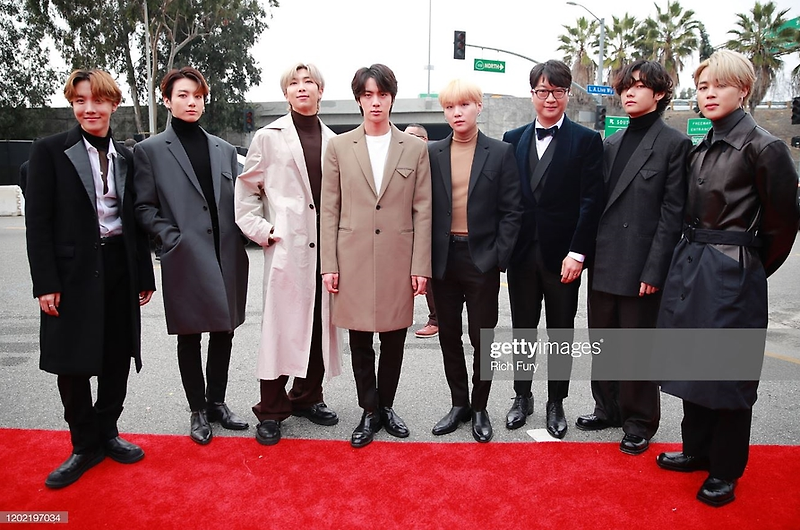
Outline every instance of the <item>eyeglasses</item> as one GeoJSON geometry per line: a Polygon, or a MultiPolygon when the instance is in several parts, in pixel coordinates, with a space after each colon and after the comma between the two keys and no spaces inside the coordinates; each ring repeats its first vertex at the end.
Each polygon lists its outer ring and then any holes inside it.
{"type": "Polygon", "coordinates": [[[569,92],[566,88],[557,88],[552,90],[543,89],[539,89],[533,90],[534,94],[541,100],[546,100],[551,93],[556,100],[563,99],[565,95],[569,92]]]}

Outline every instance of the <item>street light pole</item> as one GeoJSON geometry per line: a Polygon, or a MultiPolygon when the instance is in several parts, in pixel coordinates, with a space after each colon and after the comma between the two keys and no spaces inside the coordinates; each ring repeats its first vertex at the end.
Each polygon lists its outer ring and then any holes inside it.
{"type": "MultiPolygon", "coordinates": [[[[596,79],[597,85],[603,85],[604,57],[605,31],[605,27],[604,18],[597,17],[593,12],[583,5],[579,3],[571,1],[567,1],[566,4],[580,7],[587,11],[594,19],[598,21],[600,29],[600,33],[598,51],[598,67],[596,79]]],[[[598,95],[597,98],[599,104],[602,100],[602,97],[598,95]]]]}

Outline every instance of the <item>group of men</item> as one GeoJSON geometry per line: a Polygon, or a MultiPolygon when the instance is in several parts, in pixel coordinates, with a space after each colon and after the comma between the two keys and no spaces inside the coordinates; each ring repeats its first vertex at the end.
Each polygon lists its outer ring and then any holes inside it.
{"type": "MultiPolygon", "coordinates": [[[[359,128],[337,136],[317,116],[325,82],[316,66],[300,63],[289,68],[280,80],[290,113],[256,132],[235,187],[234,217],[243,234],[264,248],[264,307],[257,367],[261,399],[255,406],[257,442],[270,446],[281,440],[281,422],[294,414],[321,425],[335,425],[339,417],[323,400],[323,379],[341,373],[342,330],[347,330],[361,418],[351,437],[352,447],[364,447],[382,427],[392,436],[407,437],[410,429],[394,409],[407,331],[413,321],[414,296],[428,294],[432,319],[418,336],[438,336],[453,408],[432,428],[435,435],[447,434],[470,421],[474,440],[487,443],[494,436],[487,406],[492,375],[481,372],[480,330],[497,326],[500,272],[507,271],[514,334],[537,329],[544,301],[549,338],[572,342],[582,271],[589,270],[589,328],[653,327],[672,251],[679,238],[686,183],[684,158],[691,142],[660,118],[673,93],[670,77],[658,63],[639,61],[624,68],[614,86],[632,123],[625,133],[602,140],[600,135],[565,116],[573,85],[569,67],[555,59],[534,66],[529,80],[536,120],[495,140],[477,130],[483,95],[471,82],[452,81],[439,96],[453,133],[431,144],[420,125],[402,132],[389,120],[398,88],[393,71],[381,63],[357,70],[351,87],[364,119],[359,128]],[[467,304],[469,337],[474,350],[471,393],[461,336],[463,304],[467,304]],[[374,333],[380,336],[380,357],[373,348],[374,333]]],[[[120,364],[133,355],[139,368],[139,304],[146,303],[155,287],[146,243],[131,216],[124,184],[132,160],[119,144],[103,144],[126,155],[115,159],[120,208],[110,229],[100,192],[108,172],[91,146],[91,132],[103,138],[120,98],[112,93],[101,129],[77,111],[90,94],[68,96],[82,130],[41,142],[38,150],[51,149],[69,171],[81,174],[56,200],[77,202],[88,192],[96,207],[86,215],[85,227],[65,222],[58,230],[83,230],[87,235],[87,286],[95,276],[104,278],[106,289],[122,289],[119,321],[106,322],[106,332],[87,336],[78,325],[74,331],[99,357],[83,367],[53,353],[65,347],[45,340],[62,319],[42,319],[42,368],[57,374],[68,423],[73,434],[73,455],[49,478],[48,487],[68,486],[106,454],[125,464],[140,460],[145,453],[119,437],[116,428],[124,394],[127,372],[120,364]],[[111,336],[121,336],[133,344],[109,361],[111,336]],[[101,373],[97,403],[92,407],[88,378],[101,373]],[[111,258],[123,264],[127,275],[112,279],[107,273],[111,258]]],[[[577,419],[576,426],[587,431],[622,425],[625,433],[619,449],[632,455],[644,452],[659,423],[659,393],[655,383],[592,381],[595,411],[577,419]]],[[[50,184],[37,177],[44,159],[31,163],[28,218],[32,276],[43,315],[58,316],[51,293],[62,292],[60,276],[77,264],[77,253],[52,242],[52,229],[37,229],[36,223],[53,224],[51,198],[36,199],[50,184]]],[[[568,397],[571,356],[550,358],[546,426],[552,437],[563,438],[568,430],[562,401],[568,397]]],[[[515,396],[505,422],[508,429],[521,428],[533,411],[532,372],[515,373],[515,396]]],[[[104,305],[79,293],[80,311],[104,305]]],[[[64,291],[62,309],[72,311],[64,291]]]]}

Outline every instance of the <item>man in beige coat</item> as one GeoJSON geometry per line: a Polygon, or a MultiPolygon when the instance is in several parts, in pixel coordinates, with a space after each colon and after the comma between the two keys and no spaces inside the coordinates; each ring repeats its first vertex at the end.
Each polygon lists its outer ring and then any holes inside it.
{"type": "Polygon", "coordinates": [[[356,129],[331,139],[324,156],[321,226],[321,262],[324,285],[333,296],[332,318],[334,325],[349,330],[351,355],[359,402],[364,411],[361,421],[352,434],[351,445],[361,448],[372,441],[375,433],[382,427],[395,437],[407,437],[410,431],[392,408],[400,374],[407,328],[412,324],[414,296],[425,293],[430,274],[431,228],[431,195],[429,158],[425,143],[400,131],[388,121],[397,90],[397,81],[392,71],[381,63],[357,70],[352,83],[353,92],[364,116],[364,123],[356,129]],[[375,373],[375,354],[372,345],[374,332],[380,334],[381,350],[377,379],[375,373]]]}
{"type": "Polygon", "coordinates": [[[319,273],[318,236],[323,153],[329,139],[336,135],[318,119],[319,102],[324,88],[324,81],[318,69],[312,64],[296,64],[285,72],[281,79],[281,87],[290,107],[290,112],[257,132],[247,153],[244,171],[236,183],[235,205],[236,221],[244,234],[264,248],[264,301],[261,339],[256,371],[260,382],[260,402],[252,408],[259,422],[256,433],[256,440],[263,445],[274,445],[281,439],[281,422],[291,415],[306,417],[317,425],[334,425],[339,421],[336,413],[327,407],[323,399],[322,383],[326,372],[329,377],[341,374],[341,363],[339,353],[340,332],[330,323],[330,295],[323,290],[319,273]],[[295,377],[290,392],[285,391],[289,376],[295,377]]]}

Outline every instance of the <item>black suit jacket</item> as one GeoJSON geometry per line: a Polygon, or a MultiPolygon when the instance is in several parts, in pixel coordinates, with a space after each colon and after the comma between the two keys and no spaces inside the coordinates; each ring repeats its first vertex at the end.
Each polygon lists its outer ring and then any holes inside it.
{"type": "MultiPolygon", "coordinates": [[[[88,154],[79,127],[36,141],[30,159],[26,192],[26,229],[27,247],[34,296],[61,292],[58,318],[41,313],[40,348],[40,368],[51,373],[96,375],[101,371],[104,340],[104,291],[103,262],[93,177],[88,154]]],[[[156,290],[147,235],[137,227],[134,216],[132,152],[116,141],[115,180],[130,282],[128,294],[131,311],[131,343],[124,346],[135,359],[137,371],[141,368],[139,292],[156,290]]]]}
{"type": "Polygon", "coordinates": [[[593,254],[597,225],[603,207],[602,140],[598,133],[571,121],[564,115],[564,122],[531,176],[530,156],[535,134],[534,123],[506,132],[502,140],[514,146],[522,192],[523,214],[522,225],[512,259],[512,264],[526,254],[538,234],[541,250],[545,265],[551,272],[559,274],[562,262],[569,252],[575,252],[586,256],[587,265],[593,254]],[[538,184],[543,186],[538,202],[534,197],[533,191],[538,184]]]}
{"type": "MultiPolygon", "coordinates": [[[[625,166],[606,204],[599,223],[591,284],[591,289],[624,296],[638,296],[641,281],[662,289],[664,284],[674,249],[680,237],[684,204],[687,193],[687,154],[692,145],[688,137],[659,119],[649,129],[636,150],[625,166]]],[[[625,132],[619,132],[607,138],[604,143],[604,178],[607,183],[625,132]]]]}
{"type": "MultiPolygon", "coordinates": [[[[495,268],[505,271],[514,247],[521,220],[519,180],[511,146],[490,138],[479,132],[471,169],[468,192],[467,215],[470,254],[475,265],[483,273],[495,268]]],[[[447,138],[429,144],[433,211],[432,236],[432,273],[434,278],[442,279],[446,269],[450,238],[452,198],[451,173],[451,133],[447,138]]]]}

